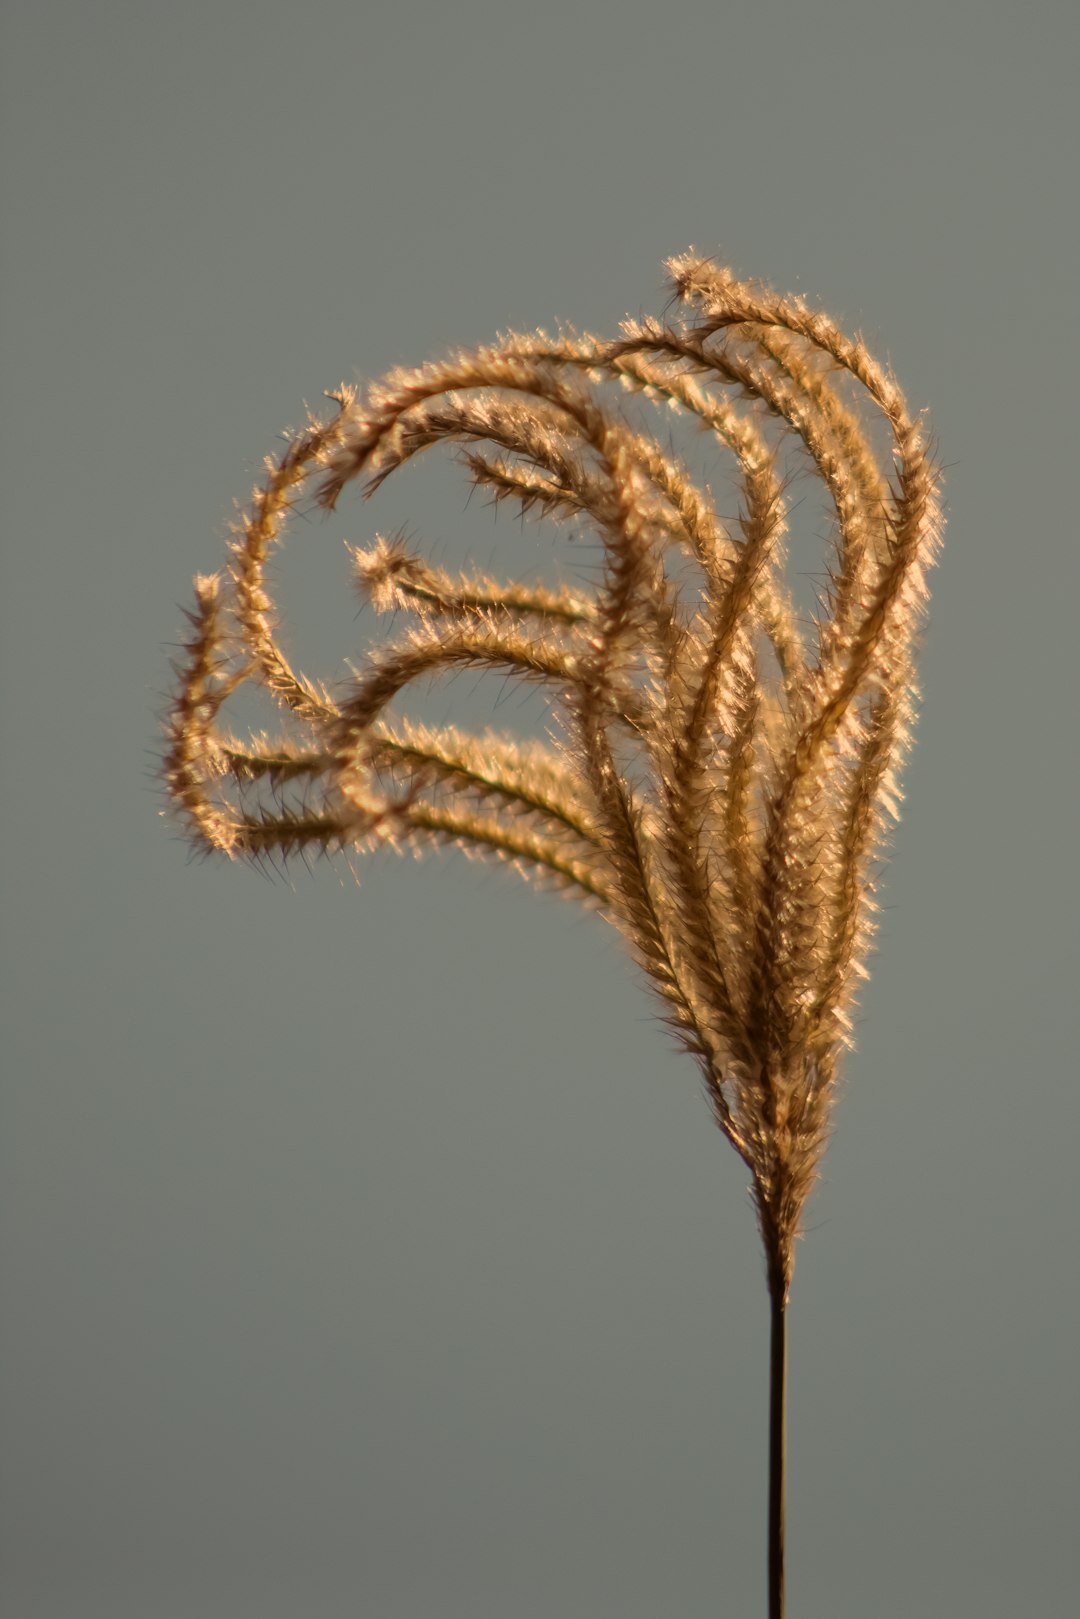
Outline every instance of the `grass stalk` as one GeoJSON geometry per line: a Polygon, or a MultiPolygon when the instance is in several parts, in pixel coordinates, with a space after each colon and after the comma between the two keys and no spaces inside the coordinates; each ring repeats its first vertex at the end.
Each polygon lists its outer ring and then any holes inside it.
{"type": "Polygon", "coordinates": [[[770,1308],[769,1449],[768,1514],[768,1619],[785,1619],[785,1555],[787,1320],[788,1291],[782,1276],[771,1276],[769,1286],[770,1308]]]}
{"type": "Polygon", "coordinates": [[[910,414],[892,374],[824,315],[691,254],[669,261],[676,317],[624,323],[620,339],[508,333],[491,346],[391,374],[365,392],[338,390],[335,413],[292,434],[233,526],[228,571],[198,579],[168,724],[163,774],[172,804],[196,847],[264,864],[396,845],[422,851],[447,844],[503,862],[596,910],[623,934],[675,1039],[697,1061],[715,1122],[748,1171],[767,1257],[770,1315],[768,1619],[784,1619],[787,1306],[803,1210],[817,1176],[878,911],[874,890],[915,715],[914,657],[940,528],[935,471],[921,418],[910,414]],[[457,458],[475,489],[528,515],[583,527],[601,542],[603,561],[569,586],[446,573],[415,557],[401,537],[353,554],[355,580],[375,612],[407,624],[332,686],[292,668],[273,591],[272,558],[292,513],[308,501],[330,513],[352,481],[373,496],[396,469],[439,446],[457,458]],[[418,726],[398,710],[417,686],[463,670],[542,684],[552,715],[545,741],[418,726]],[[830,508],[828,582],[808,619],[787,566],[788,487],[814,470],[830,508]],[[721,506],[695,481],[666,424],[658,437],[630,421],[624,393],[672,408],[710,436],[734,477],[721,506]],[[236,738],[223,722],[230,698],[252,686],[277,705],[283,734],[236,738]]]}

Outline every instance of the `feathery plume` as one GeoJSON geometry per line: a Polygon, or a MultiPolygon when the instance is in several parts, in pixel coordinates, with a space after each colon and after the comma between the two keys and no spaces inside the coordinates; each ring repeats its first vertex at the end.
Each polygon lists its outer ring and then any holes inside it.
{"type": "Polygon", "coordinates": [[[820,1164],[856,995],[875,927],[874,875],[896,807],[915,705],[914,652],[941,523],[927,437],[890,373],[824,315],[690,253],[668,261],[678,318],[626,321],[618,338],[510,334],[491,346],[388,376],[363,396],[341,389],[330,417],[291,436],[233,529],[228,576],[198,579],[163,761],[169,797],[194,844],[238,858],[449,844],[505,862],[595,908],[624,935],[677,1039],[696,1059],[716,1123],[749,1169],[772,1298],[769,1557],[771,1619],[783,1614],[783,1447],[786,1308],[802,1214],[820,1164]],[[406,630],[370,654],[352,680],[330,689],[291,667],[266,571],[293,507],[306,496],[329,512],[354,479],[370,494],[421,452],[446,446],[479,491],[528,515],[587,524],[604,547],[600,578],[569,588],[447,573],[413,554],[400,536],[352,552],[356,584],[378,613],[406,615],[406,630]],[[415,683],[464,667],[542,683],[559,718],[547,743],[417,725],[390,710],[415,683]],[[822,481],[836,540],[819,611],[802,623],[786,574],[790,448],[822,481]],[[727,457],[740,502],[726,522],[677,454],[612,408],[612,384],[692,419],[727,457]],[[283,735],[238,740],[221,727],[222,706],[245,683],[267,691],[282,712],[283,735]]]}

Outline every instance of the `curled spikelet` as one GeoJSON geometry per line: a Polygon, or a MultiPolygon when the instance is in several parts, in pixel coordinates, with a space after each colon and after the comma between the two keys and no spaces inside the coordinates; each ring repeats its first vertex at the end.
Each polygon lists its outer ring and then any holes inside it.
{"type": "Polygon", "coordinates": [[[332,415],[291,437],[234,527],[228,576],[198,580],[168,731],[164,779],[187,832],[201,846],[258,859],[396,843],[419,848],[448,844],[510,864],[597,909],[624,934],[681,1043],[697,1058],[718,1125],[750,1168],[772,1282],[786,1295],[800,1219],[824,1147],[834,1086],[875,921],[871,880],[896,803],[914,706],[914,644],[941,522],[925,435],[888,370],[825,316],[691,254],[669,261],[678,318],[626,322],[617,338],[510,334],[495,345],[387,377],[363,396],[339,392],[332,415]],[[587,527],[602,542],[602,564],[589,580],[561,587],[443,571],[393,537],[353,552],[354,581],[377,611],[405,619],[348,681],[325,687],[294,669],[285,653],[267,567],[293,508],[306,499],[332,510],[354,479],[369,494],[421,453],[449,449],[477,490],[530,516],[587,527]],[[394,709],[416,684],[464,668],[540,683],[556,718],[547,743],[414,724],[394,709]],[[821,482],[836,531],[827,582],[811,624],[799,615],[787,577],[788,482],[809,468],[821,482]],[[676,412],[707,435],[729,469],[734,489],[720,508],[672,447],[666,425],[650,436],[613,405],[613,390],[676,412]],[[222,728],[222,706],[246,682],[267,692],[282,712],[283,735],[236,739],[222,728]]]}

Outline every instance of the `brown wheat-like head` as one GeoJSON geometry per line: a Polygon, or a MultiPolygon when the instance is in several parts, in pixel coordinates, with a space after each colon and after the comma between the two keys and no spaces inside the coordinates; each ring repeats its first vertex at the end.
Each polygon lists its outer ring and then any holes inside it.
{"type": "Polygon", "coordinates": [[[926,439],[891,375],[825,317],[689,254],[668,263],[681,318],[625,322],[618,339],[511,335],[487,348],[388,376],[362,399],[343,389],[327,422],[311,421],[273,461],[234,532],[228,574],[199,579],[169,727],[165,773],[170,796],[196,843],[235,856],[450,843],[487,853],[557,885],[605,914],[627,938],[682,1044],[698,1058],[717,1123],[750,1169],[772,1283],[787,1294],[799,1221],[821,1154],[854,997],[873,929],[872,870],[899,796],[897,772],[908,743],[913,705],[913,648],[940,523],[926,439]],[[408,612],[409,631],[370,655],[358,676],[333,694],[293,669],[283,650],[266,567],[290,511],[308,490],[328,510],[358,475],[369,493],[412,457],[449,444],[477,487],[528,512],[588,524],[605,547],[601,579],[573,590],[447,574],[385,538],[353,557],[357,583],[378,610],[408,612]],[[390,718],[391,705],[411,683],[464,666],[545,682],[561,718],[547,745],[390,718]],[[822,479],[836,523],[828,586],[818,612],[802,623],[784,576],[789,447],[822,479]],[[698,420],[727,453],[740,494],[738,519],[727,523],[675,455],[611,408],[611,381],[698,420]],[[269,690],[289,718],[282,738],[238,740],[221,727],[221,705],[245,681],[269,690]]]}

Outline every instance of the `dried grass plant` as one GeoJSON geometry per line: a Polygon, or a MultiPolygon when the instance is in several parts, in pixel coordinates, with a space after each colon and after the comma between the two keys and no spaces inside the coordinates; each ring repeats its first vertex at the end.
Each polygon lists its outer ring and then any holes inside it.
{"type": "Polygon", "coordinates": [[[855,998],[874,928],[874,875],[900,796],[897,778],[914,716],[913,654],[941,520],[926,436],[889,372],[825,316],[690,254],[668,262],[674,296],[667,318],[624,322],[618,339],[512,334],[485,348],[389,375],[363,396],[342,388],[329,415],[290,437],[234,526],[227,572],[198,579],[168,732],[165,774],[170,799],[197,846],[255,860],[399,845],[457,845],[507,863],[596,909],[623,933],[679,1043],[696,1059],[716,1124],[748,1168],[765,1252],[771,1316],[768,1554],[770,1619],[784,1612],[784,1450],[787,1306],[800,1221],[822,1157],[855,998]],[[287,658],[267,569],[290,513],[307,499],[330,511],[354,478],[370,493],[415,456],[448,445],[477,489],[528,514],[584,526],[603,542],[600,577],[570,588],[448,573],[391,538],[353,555],[355,582],[376,610],[407,615],[407,627],[333,690],[302,675],[287,658]],[[419,725],[391,710],[414,683],[467,667],[544,683],[559,720],[547,743],[419,725]],[[721,447],[738,489],[737,517],[727,522],[679,457],[612,403],[612,384],[677,411],[721,447]],[[785,539],[792,482],[809,468],[822,481],[832,522],[827,581],[815,611],[800,614],[786,571],[785,539]],[[284,713],[282,735],[238,738],[224,727],[223,705],[244,682],[264,688],[284,713]]]}

